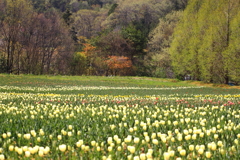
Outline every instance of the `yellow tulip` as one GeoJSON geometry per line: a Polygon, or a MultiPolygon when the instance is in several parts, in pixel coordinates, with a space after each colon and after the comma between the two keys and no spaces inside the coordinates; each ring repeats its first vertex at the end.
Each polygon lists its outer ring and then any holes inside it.
{"type": "Polygon", "coordinates": [[[153,144],[158,145],[158,140],[157,139],[153,139],[152,142],[153,144]]]}
{"type": "Polygon", "coordinates": [[[121,145],[120,147],[119,145],[117,148],[118,151],[121,151],[122,149],[121,145]]]}
{"type": "Polygon", "coordinates": [[[65,152],[67,148],[68,147],[64,144],[60,145],[59,144],[59,149],[61,152],[65,152]]]}
{"type": "Polygon", "coordinates": [[[110,146],[108,146],[108,151],[111,152],[113,148],[110,146]]]}
{"type": "Polygon", "coordinates": [[[18,154],[22,154],[23,153],[23,149],[21,148],[17,148],[17,152],[18,154]]]}
{"type": "Polygon", "coordinates": [[[31,155],[30,151],[25,151],[25,155],[26,157],[30,157],[31,155]]]}
{"type": "Polygon", "coordinates": [[[204,151],[201,147],[198,151],[199,154],[203,154],[204,152],[204,151]]]}
{"type": "Polygon", "coordinates": [[[31,138],[31,134],[27,133],[29,134],[24,134],[24,138],[28,140],[31,138]]]}
{"type": "Polygon", "coordinates": [[[133,160],[140,160],[139,156],[135,156],[134,155],[133,160]]]}
{"type": "Polygon", "coordinates": [[[0,160],[5,160],[5,157],[2,153],[0,156],[0,160]]]}
{"type": "Polygon", "coordinates": [[[73,129],[73,126],[72,125],[68,125],[68,129],[71,130],[73,129]]]}
{"type": "Polygon", "coordinates": [[[12,145],[9,146],[9,151],[13,151],[14,150],[14,146],[12,145]]]}
{"type": "Polygon", "coordinates": [[[223,142],[222,141],[218,141],[217,144],[220,148],[221,147],[223,146],[223,142]]]}
{"type": "Polygon", "coordinates": [[[174,157],[175,153],[175,151],[171,150],[170,152],[169,150],[170,157],[174,157]]]}
{"type": "Polygon", "coordinates": [[[146,160],[146,154],[142,153],[140,155],[140,160],[146,160]]]}
{"type": "Polygon", "coordinates": [[[212,155],[210,151],[208,151],[205,153],[207,158],[211,158],[211,154],[212,155]]]}
{"type": "Polygon", "coordinates": [[[189,145],[189,150],[192,151],[194,150],[194,145],[189,145]]]}
{"type": "Polygon", "coordinates": [[[170,158],[170,154],[168,152],[164,152],[163,157],[164,155],[164,160],[169,160],[170,158]]]}
{"type": "Polygon", "coordinates": [[[96,145],[96,141],[91,141],[91,145],[94,146],[96,145]]]}
{"type": "Polygon", "coordinates": [[[23,146],[22,149],[24,152],[28,150],[28,146],[23,146]]]}
{"type": "Polygon", "coordinates": [[[7,132],[7,136],[10,137],[11,136],[11,132],[7,132]]]}
{"type": "Polygon", "coordinates": [[[183,148],[181,147],[183,146],[178,146],[177,149],[179,153],[183,148]]]}
{"type": "Polygon", "coordinates": [[[129,146],[127,147],[131,154],[132,152],[132,154],[135,153],[135,147],[133,146],[129,146]]]}
{"type": "Polygon", "coordinates": [[[185,156],[186,154],[186,150],[182,149],[180,152],[180,154],[181,156],[185,156]]]}
{"type": "Polygon", "coordinates": [[[137,143],[135,144],[139,143],[140,139],[137,137],[134,138],[134,143],[137,143]]]}
{"type": "Polygon", "coordinates": [[[62,135],[58,135],[57,138],[59,140],[63,139],[62,138],[62,135]]]}
{"type": "Polygon", "coordinates": [[[4,139],[7,138],[7,134],[5,133],[3,133],[2,136],[4,139]]]}
{"type": "Polygon", "coordinates": [[[204,132],[201,132],[199,135],[201,138],[204,137],[204,132]]]}
{"type": "Polygon", "coordinates": [[[41,150],[39,150],[38,153],[39,156],[42,157],[44,156],[44,152],[41,150]]]}

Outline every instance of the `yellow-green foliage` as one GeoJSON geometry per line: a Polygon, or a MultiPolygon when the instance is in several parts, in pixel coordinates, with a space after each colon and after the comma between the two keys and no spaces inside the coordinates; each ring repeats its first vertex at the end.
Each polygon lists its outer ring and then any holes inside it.
{"type": "Polygon", "coordinates": [[[238,1],[232,0],[214,0],[210,1],[208,0],[190,0],[183,17],[176,29],[174,35],[174,39],[170,50],[174,68],[177,75],[183,75],[190,74],[196,78],[207,82],[226,83],[231,79],[237,82],[239,81],[238,76],[239,64],[237,41],[239,38],[237,33],[239,29],[238,25],[239,21],[240,6],[238,1]]]}

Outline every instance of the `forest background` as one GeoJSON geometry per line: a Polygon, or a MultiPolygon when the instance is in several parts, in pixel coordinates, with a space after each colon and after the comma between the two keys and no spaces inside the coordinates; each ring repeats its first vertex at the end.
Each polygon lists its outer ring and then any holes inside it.
{"type": "Polygon", "coordinates": [[[183,79],[187,77],[193,80],[200,80],[205,82],[222,83],[227,83],[232,82],[240,84],[240,0],[0,0],[0,73],[26,74],[85,75],[103,75],[108,76],[112,75],[129,76],[146,76],[166,78],[174,78],[183,79]]]}

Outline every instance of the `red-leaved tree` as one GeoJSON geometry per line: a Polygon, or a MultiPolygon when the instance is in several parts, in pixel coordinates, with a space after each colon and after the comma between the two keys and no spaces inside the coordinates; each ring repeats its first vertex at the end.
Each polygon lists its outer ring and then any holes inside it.
{"type": "Polygon", "coordinates": [[[108,59],[105,61],[108,67],[107,73],[107,75],[110,74],[117,76],[115,75],[125,75],[129,73],[132,69],[132,62],[128,57],[122,56],[108,56],[108,59]]]}

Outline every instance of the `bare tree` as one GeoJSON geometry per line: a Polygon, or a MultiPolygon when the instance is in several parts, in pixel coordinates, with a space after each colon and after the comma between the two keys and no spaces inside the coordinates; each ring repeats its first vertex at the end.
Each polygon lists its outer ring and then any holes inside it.
{"type": "MultiPolygon", "coordinates": [[[[23,47],[21,43],[19,43],[22,32],[24,32],[23,27],[25,17],[32,13],[32,9],[30,4],[27,1],[23,0],[6,0],[5,7],[3,11],[5,15],[6,16],[1,18],[0,27],[0,34],[2,37],[2,44],[1,46],[3,51],[4,51],[7,62],[7,72],[11,74],[14,70],[14,68],[17,68],[17,72],[19,75],[20,65],[20,58],[22,51],[23,47]]],[[[3,3],[0,4],[3,5],[3,3]]]]}

